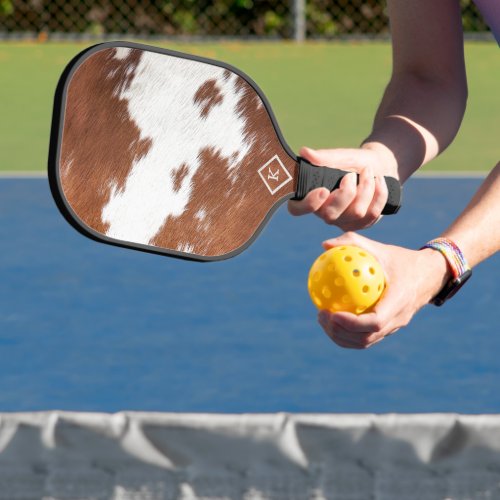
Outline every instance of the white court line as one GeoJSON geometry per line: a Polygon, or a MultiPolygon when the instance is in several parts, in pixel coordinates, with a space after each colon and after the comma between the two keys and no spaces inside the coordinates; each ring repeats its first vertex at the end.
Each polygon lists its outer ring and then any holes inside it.
{"type": "Polygon", "coordinates": [[[426,179],[431,178],[435,179],[472,178],[484,178],[488,175],[489,171],[424,171],[420,172],[417,172],[411,177],[416,178],[421,178],[426,179]]]}
{"type": "Polygon", "coordinates": [[[16,179],[47,178],[47,173],[44,171],[0,171],[0,178],[11,179],[16,179]]]}
{"type": "MultiPolygon", "coordinates": [[[[488,175],[489,171],[424,171],[415,173],[411,178],[424,178],[422,179],[431,178],[435,179],[472,178],[484,178],[488,175]]],[[[46,178],[48,174],[44,171],[0,171],[0,179],[32,179],[46,178]]]]}

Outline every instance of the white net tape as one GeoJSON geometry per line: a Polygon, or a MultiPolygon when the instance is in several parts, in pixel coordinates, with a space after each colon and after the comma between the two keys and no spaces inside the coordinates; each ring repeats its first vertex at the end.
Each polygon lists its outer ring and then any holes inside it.
{"type": "Polygon", "coordinates": [[[500,500],[500,415],[476,415],[432,414],[414,415],[272,414],[260,415],[137,413],[100,414],[56,412],[0,414],[0,500],[192,500],[196,499],[291,500],[500,500]]]}

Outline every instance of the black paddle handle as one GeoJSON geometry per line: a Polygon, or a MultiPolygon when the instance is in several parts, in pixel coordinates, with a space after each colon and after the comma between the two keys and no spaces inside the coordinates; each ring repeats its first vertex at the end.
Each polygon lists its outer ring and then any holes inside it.
{"type": "MultiPolygon", "coordinates": [[[[296,193],[293,200],[302,200],[311,190],[321,187],[325,187],[331,191],[338,188],[343,177],[350,172],[324,166],[315,166],[303,158],[298,157],[299,167],[299,174],[296,193]]],[[[382,212],[383,215],[395,214],[401,206],[402,190],[400,183],[395,177],[384,176],[388,190],[388,197],[387,202],[382,212]]],[[[357,173],[357,182],[359,182],[359,176],[357,173]]]]}

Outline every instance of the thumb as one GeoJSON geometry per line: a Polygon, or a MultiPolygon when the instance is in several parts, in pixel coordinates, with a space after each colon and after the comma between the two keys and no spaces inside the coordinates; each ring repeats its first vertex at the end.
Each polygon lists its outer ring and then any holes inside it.
{"type": "Polygon", "coordinates": [[[362,247],[369,251],[370,244],[370,240],[354,232],[347,232],[335,238],[329,239],[323,242],[322,246],[327,250],[336,246],[349,245],[353,245],[362,247]]]}
{"type": "Polygon", "coordinates": [[[317,153],[319,152],[318,151],[308,147],[302,147],[299,151],[299,155],[308,161],[315,165],[319,166],[323,166],[322,159],[322,155],[317,153]]]}
{"type": "Polygon", "coordinates": [[[299,155],[314,164],[320,166],[326,166],[338,168],[346,168],[357,172],[363,164],[366,163],[365,152],[361,150],[341,148],[331,149],[320,149],[316,150],[308,147],[302,147],[299,152],[299,155]]]}

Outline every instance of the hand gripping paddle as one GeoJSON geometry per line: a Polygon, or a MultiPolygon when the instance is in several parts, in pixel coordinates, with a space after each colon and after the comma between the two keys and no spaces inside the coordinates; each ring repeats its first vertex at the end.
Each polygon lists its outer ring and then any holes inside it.
{"type": "MultiPolygon", "coordinates": [[[[310,190],[323,186],[331,190],[336,189],[346,172],[333,168],[314,166],[294,154],[284,140],[265,96],[250,78],[230,65],[194,56],[127,42],[110,42],[96,45],[77,55],[66,68],[59,82],[55,98],[49,158],[49,179],[53,195],[61,212],[74,227],[90,238],[115,245],[196,260],[219,260],[239,254],[254,240],[266,222],[281,203],[289,199],[302,199],[310,190]]],[[[395,178],[386,177],[389,197],[383,213],[395,213],[400,205],[401,187],[395,178]]]]}

